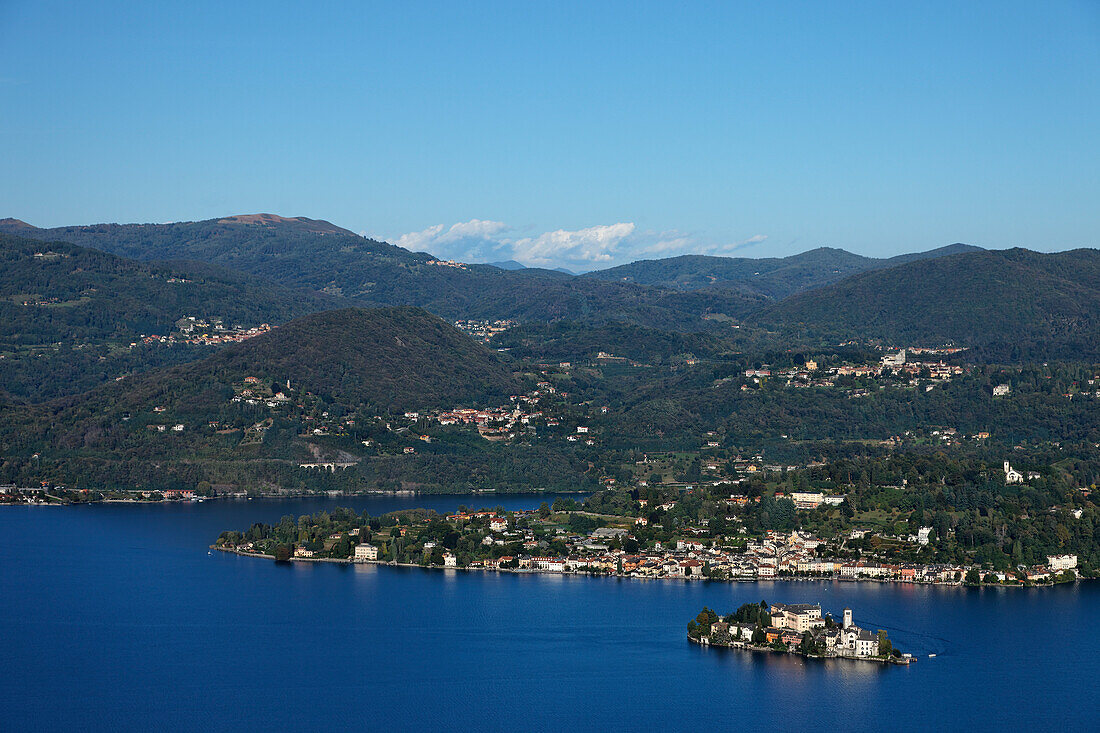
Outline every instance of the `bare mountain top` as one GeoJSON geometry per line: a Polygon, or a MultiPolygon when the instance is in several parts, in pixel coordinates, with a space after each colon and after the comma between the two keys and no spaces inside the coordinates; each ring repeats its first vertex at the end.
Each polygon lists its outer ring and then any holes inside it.
{"type": "Polygon", "coordinates": [[[265,213],[258,214],[236,215],[222,218],[218,220],[218,224],[229,224],[236,223],[266,226],[287,225],[296,227],[304,231],[318,233],[349,234],[353,235],[354,233],[324,220],[316,220],[305,217],[284,217],[277,215],[265,213]]]}

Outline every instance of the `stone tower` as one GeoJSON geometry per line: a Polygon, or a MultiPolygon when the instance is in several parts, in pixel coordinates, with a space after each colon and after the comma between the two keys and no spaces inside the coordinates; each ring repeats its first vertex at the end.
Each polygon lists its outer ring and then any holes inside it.
{"type": "Polygon", "coordinates": [[[850,608],[845,608],[843,612],[843,628],[847,629],[853,625],[852,616],[852,612],[850,608]]]}

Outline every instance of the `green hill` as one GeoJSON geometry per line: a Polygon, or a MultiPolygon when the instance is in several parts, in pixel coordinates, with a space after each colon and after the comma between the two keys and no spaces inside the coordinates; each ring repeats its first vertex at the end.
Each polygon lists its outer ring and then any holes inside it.
{"type": "Polygon", "coordinates": [[[518,385],[496,352],[472,340],[442,320],[416,308],[347,308],[316,313],[293,321],[266,334],[224,348],[202,360],[109,385],[66,403],[79,411],[136,411],[164,407],[166,416],[201,416],[205,411],[222,409],[234,386],[242,384],[248,376],[278,387],[290,379],[294,392],[308,391],[324,404],[394,411],[449,406],[465,401],[506,400],[518,385]]]}
{"type": "Polygon", "coordinates": [[[37,402],[87,390],[119,376],[198,359],[210,354],[210,347],[184,344],[142,344],[142,335],[168,335],[182,317],[222,321],[227,328],[239,325],[250,327],[265,323],[276,325],[304,314],[340,306],[340,299],[306,289],[285,287],[247,274],[200,262],[138,262],[93,249],[62,242],[45,242],[0,233],[0,384],[15,400],[37,402]]]}
{"type": "Polygon", "coordinates": [[[139,262],[100,251],[63,242],[46,242],[0,234],[0,344],[7,346],[72,341],[134,338],[141,334],[167,334],[180,317],[220,318],[228,324],[280,323],[302,315],[339,305],[338,299],[302,289],[289,288],[241,273],[197,262],[139,262]]]}
{"type": "Polygon", "coordinates": [[[891,267],[920,259],[930,259],[978,249],[967,245],[955,244],[947,247],[885,259],[864,257],[839,249],[823,247],[784,258],[739,258],[697,255],[688,255],[656,260],[643,260],[612,268],[588,273],[586,277],[611,281],[628,282],[679,290],[732,289],[779,299],[840,280],[852,274],[891,267]]]}
{"type": "Polygon", "coordinates": [[[750,319],[758,325],[819,337],[882,339],[897,344],[933,344],[950,342],[975,348],[984,358],[1011,361],[1100,358],[1100,250],[1088,249],[1046,254],[1021,249],[982,251],[908,263],[894,268],[860,274],[764,308],[750,319]]]}
{"type": "Polygon", "coordinates": [[[0,471],[11,480],[47,480],[84,486],[192,486],[202,480],[245,488],[263,485],[290,488],[391,488],[404,482],[440,490],[482,485],[491,478],[527,489],[576,481],[588,464],[567,455],[493,443],[456,428],[432,444],[421,442],[405,421],[389,423],[406,411],[459,406],[500,406],[525,388],[502,357],[435,316],[414,308],[347,309],[311,314],[247,341],[228,346],[197,362],[156,370],[40,405],[10,405],[0,393],[0,471]],[[342,461],[355,467],[337,476],[301,468],[297,464],[320,459],[342,461]],[[410,443],[418,447],[414,454],[401,449],[410,443]]]}

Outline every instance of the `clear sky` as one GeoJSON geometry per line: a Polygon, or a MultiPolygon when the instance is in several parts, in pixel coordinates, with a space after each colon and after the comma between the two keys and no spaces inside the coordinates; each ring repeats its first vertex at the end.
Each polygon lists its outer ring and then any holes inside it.
{"type": "Polygon", "coordinates": [[[1100,1],[1032,2],[539,2],[147,2],[0,0],[0,213],[44,226],[106,222],[163,222],[262,212],[327,219],[349,229],[444,256],[475,261],[506,259],[583,269],[689,252],[770,257],[830,245],[877,257],[962,242],[993,248],[1017,246],[1048,250],[1100,245],[1100,1]]]}

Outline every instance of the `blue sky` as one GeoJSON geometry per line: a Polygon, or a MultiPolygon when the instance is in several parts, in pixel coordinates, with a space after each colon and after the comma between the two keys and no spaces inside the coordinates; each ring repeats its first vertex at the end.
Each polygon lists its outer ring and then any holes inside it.
{"type": "Polygon", "coordinates": [[[477,261],[507,259],[586,270],[636,259],[690,253],[773,256],[829,245],[880,257],[962,241],[992,248],[1020,246],[1049,251],[1100,244],[1100,2],[738,3],[472,3],[82,2],[0,0],[0,213],[42,226],[102,222],[164,222],[260,212],[309,216],[445,257],[477,261]]]}

